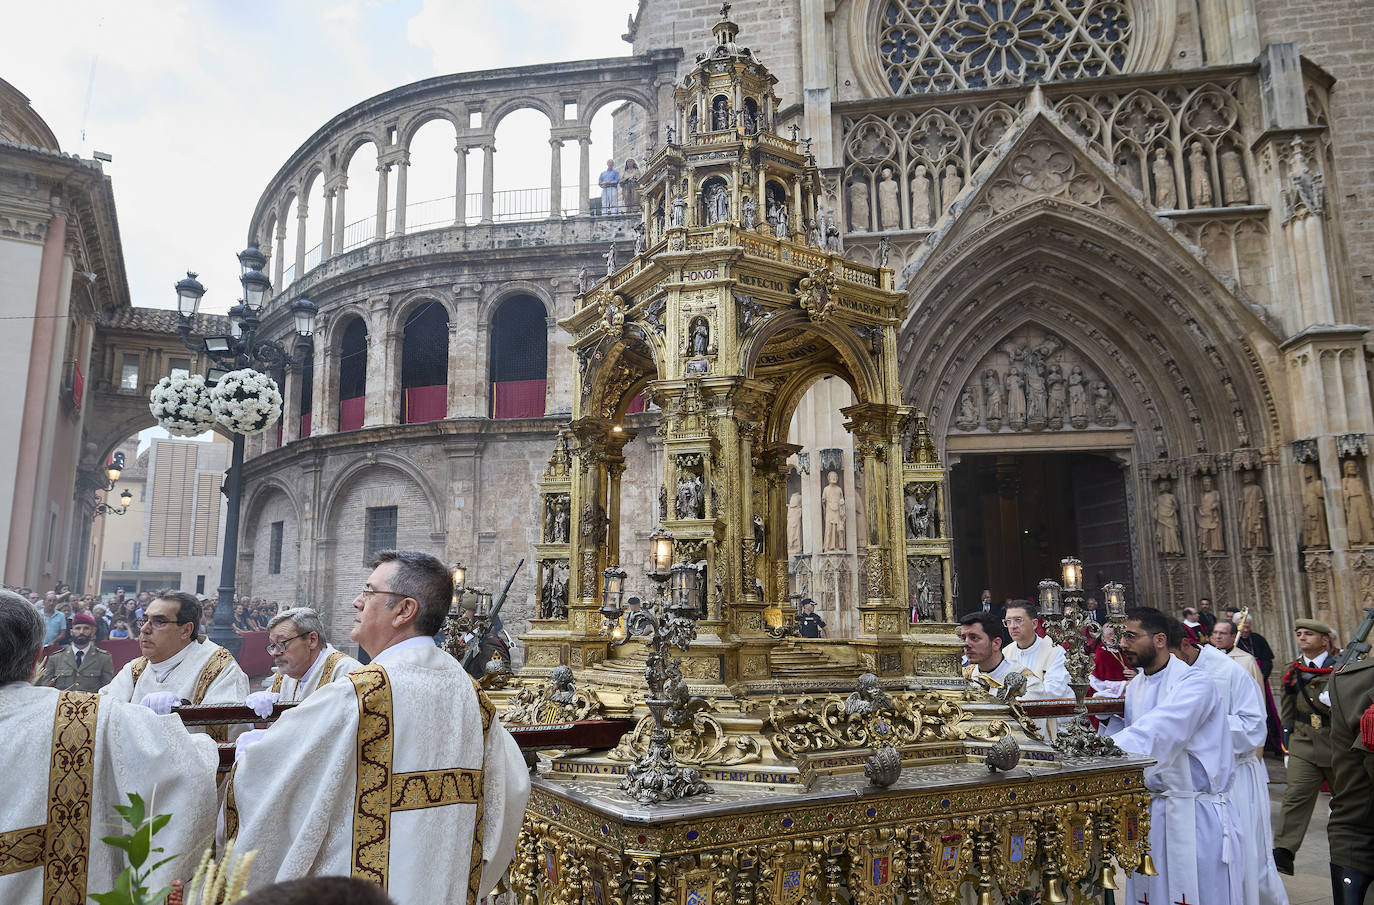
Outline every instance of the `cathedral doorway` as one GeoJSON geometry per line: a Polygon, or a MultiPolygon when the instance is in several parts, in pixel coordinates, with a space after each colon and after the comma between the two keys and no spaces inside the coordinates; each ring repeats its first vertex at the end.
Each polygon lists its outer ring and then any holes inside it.
{"type": "Polygon", "coordinates": [[[1126,469],[1105,454],[1037,452],[1033,453],[963,455],[950,471],[951,526],[958,583],[957,613],[963,614],[977,607],[982,590],[990,589],[996,604],[1011,598],[1035,598],[1039,580],[1060,576],[1060,560],[1071,553],[1084,562],[1084,585],[1090,595],[1096,595],[1103,584],[1112,580],[1127,585],[1129,599],[1134,599],[1126,469]]]}

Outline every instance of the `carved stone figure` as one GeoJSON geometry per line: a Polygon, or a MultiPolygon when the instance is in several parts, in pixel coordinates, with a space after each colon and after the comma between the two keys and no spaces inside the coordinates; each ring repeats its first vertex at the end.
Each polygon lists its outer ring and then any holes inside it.
{"type": "Polygon", "coordinates": [[[1071,425],[1079,430],[1088,426],[1089,412],[1088,389],[1086,379],[1080,366],[1074,365],[1068,378],[1068,396],[1069,418],[1071,425]]]}
{"type": "Polygon", "coordinates": [[[849,185],[849,216],[850,230],[857,232],[867,232],[870,228],[869,190],[867,183],[861,180],[856,180],[849,185]]]}
{"type": "Polygon", "coordinates": [[[1227,205],[1231,206],[1244,205],[1250,203],[1250,194],[1247,181],[1243,171],[1240,153],[1233,147],[1228,146],[1220,153],[1219,162],[1221,179],[1227,205]]]}
{"type": "Polygon", "coordinates": [[[606,262],[606,276],[610,276],[617,270],[616,259],[617,251],[614,243],[610,243],[607,250],[603,256],[606,262]]]}
{"type": "Polygon", "coordinates": [[[880,225],[881,230],[895,230],[900,228],[900,200],[898,183],[892,178],[892,170],[886,167],[881,170],[880,179],[877,187],[880,225]]]}
{"type": "Polygon", "coordinates": [[[552,670],[550,677],[550,690],[548,694],[548,700],[553,704],[573,705],[576,693],[573,671],[569,666],[561,665],[552,670]]]}
{"type": "Polygon", "coordinates": [[[1325,493],[1317,466],[1312,463],[1304,463],[1303,505],[1303,526],[1302,545],[1307,548],[1324,548],[1329,546],[1329,539],[1326,522],[1325,493]]]}
{"type": "Polygon", "coordinates": [[[1053,430],[1062,429],[1065,417],[1067,404],[1067,393],[1066,382],[1058,363],[1050,365],[1046,380],[1048,395],[1046,415],[1046,425],[1053,430]]]}
{"type": "Polygon", "coordinates": [[[1200,141],[1195,141],[1190,144],[1189,157],[1190,183],[1193,208],[1211,207],[1213,196],[1210,175],[1208,171],[1208,162],[1200,141]]]}
{"type": "Polygon", "coordinates": [[[889,696],[881,689],[877,677],[870,673],[864,673],[858,679],[857,690],[848,697],[845,704],[845,716],[862,716],[878,712],[891,712],[894,706],[889,696]]]}
{"type": "Polygon", "coordinates": [[[685,473],[678,478],[675,505],[675,515],[677,519],[698,519],[704,517],[704,497],[701,479],[696,475],[689,473],[685,473]]]}
{"type": "Polygon", "coordinates": [[[1032,361],[1025,371],[1026,401],[1026,416],[1027,426],[1033,430],[1043,430],[1047,422],[1047,409],[1048,405],[1046,380],[1044,374],[1043,366],[1036,361],[1032,361]]]}
{"type": "Polygon", "coordinates": [[[766,540],[766,534],[764,522],[761,516],[753,515],[752,520],[754,550],[755,556],[761,556],[764,551],[766,540]]]}
{"type": "Polygon", "coordinates": [[[704,318],[698,318],[693,321],[690,345],[690,351],[692,355],[698,356],[707,354],[709,346],[709,328],[704,318]]]}
{"type": "Polygon", "coordinates": [[[808,244],[820,250],[824,250],[824,242],[820,227],[814,220],[808,223],[808,244]]]}
{"type": "Polygon", "coordinates": [[[578,294],[586,294],[589,284],[589,276],[587,267],[580,268],[577,280],[578,294]]]}
{"type": "Polygon", "coordinates": [[[540,601],[540,618],[553,619],[565,618],[567,614],[567,595],[569,571],[567,561],[557,560],[550,563],[541,592],[540,601]]]}
{"type": "Polygon", "coordinates": [[[989,430],[995,431],[1000,430],[1001,423],[1003,416],[1003,401],[1001,381],[996,369],[988,368],[983,373],[982,380],[984,399],[984,410],[989,430]]]}
{"type": "Polygon", "coordinates": [[[708,224],[714,224],[727,220],[729,215],[729,192],[724,184],[718,182],[713,184],[707,189],[706,204],[708,224]]]}
{"type": "Polygon", "coordinates": [[[951,163],[946,165],[941,181],[941,194],[944,210],[948,211],[962,188],[962,178],[955,164],[951,163]]]}
{"type": "Polygon", "coordinates": [[[746,195],[742,202],[742,217],[744,229],[753,230],[756,224],[757,207],[755,199],[752,195],[746,195]]]}
{"type": "Polygon", "coordinates": [[[1346,517],[1349,546],[1358,546],[1374,544],[1374,515],[1371,511],[1369,492],[1359,471],[1358,463],[1354,458],[1343,461],[1342,492],[1346,517]]]}
{"type": "Polygon", "coordinates": [[[882,236],[879,242],[879,268],[888,268],[890,254],[890,245],[886,236],[882,236]]]}
{"type": "Polygon", "coordinates": [[[906,494],[906,522],[909,534],[914,538],[931,538],[935,536],[934,515],[933,511],[934,499],[934,491],[928,491],[924,494],[917,492],[910,492],[906,494]]]}
{"type": "Polygon", "coordinates": [[[956,426],[961,430],[968,431],[974,430],[978,425],[978,411],[973,388],[966,385],[960,393],[955,421],[956,426]]]}
{"type": "Polygon", "coordinates": [[[1222,553],[1225,548],[1222,526],[1221,500],[1219,491],[1215,488],[1212,476],[1204,475],[1201,479],[1201,492],[1197,513],[1197,528],[1199,548],[1206,553],[1222,553]]]}
{"type": "Polygon", "coordinates": [[[689,112],[688,121],[689,133],[696,133],[699,128],[699,116],[697,108],[694,105],[689,112]]]}
{"type": "Polygon", "coordinates": [[[1266,505],[1263,490],[1259,483],[1259,473],[1248,469],[1242,472],[1242,482],[1240,522],[1242,549],[1255,550],[1268,548],[1266,505]]]}
{"type": "Polygon", "coordinates": [[[1010,367],[1005,378],[1006,384],[1006,414],[1009,425],[1015,430],[1025,429],[1027,412],[1026,403],[1025,381],[1021,369],[1017,367],[1010,367]]]}
{"type": "Polygon", "coordinates": [[[672,201],[672,211],[670,221],[671,227],[680,227],[684,226],[685,220],[686,202],[683,196],[679,195],[672,201]]]}
{"type": "Polygon", "coordinates": [[[1118,421],[1118,416],[1115,404],[1114,393],[1105,382],[1100,380],[1093,383],[1093,399],[1094,417],[1097,424],[1106,427],[1111,427],[1116,425],[1118,421]]]}
{"type": "Polygon", "coordinates": [[[549,543],[568,543],[568,503],[565,497],[559,495],[550,497],[548,502],[547,525],[546,536],[549,543]]]}
{"type": "Polygon", "coordinates": [[[823,513],[823,552],[843,552],[846,548],[846,518],[844,493],[838,482],[838,475],[832,470],[827,477],[828,484],[822,489],[821,498],[823,513]]]}
{"type": "Polygon", "coordinates": [[[635,235],[634,248],[634,254],[637,256],[643,254],[646,249],[645,225],[641,222],[635,224],[634,231],[635,235]]]}
{"type": "Polygon", "coordinates": [[[787,510],[787,534],[789,555],[797,555],[803,552],[802,522],[803,510],[802,495],[798,492],[794,492],[789,499],[787,510]]]}
{"type": "Polygon", "coordinates": [[[1173,168],[1164,148],[1157,148],[1151,166],[1154,183],[1154,202],[1156,209],[1169,210],[1176,208],[1177,204],[1173,168]]]}
{"type": "Polygon", "coordinates": [[[729,113],[728,102],[724,96],[717,96],[714,100],[712,106],[712,130],[719,130],[729,128],[729,113]]]}
{"type": "Polygon", "coordinates": [[[784,203],[779,203],[777,207],[776,222],[775,226],[776,230],[775,234],[777,238],[787,238],[789,234],[789,215],[787,207],[784,203]]]}
{"type": "Polygon", "coordinates": [[[914,170],[911,185],[911,215],[913,228],[920,228],[929,227],[931,220],[931,201],[930,196],[931,188],[926,166],[920,163],[914,170]]]}
{"type": "Polygon", "coordinates": [[[1180,522],[1180,508],[1178,499],[1172,492],[1172,482],[1168,480],[1160,481],[1156,502],[1155,520],[1156,522],[1159,553],[1163,555],[1183,555],[1180,522]]]}

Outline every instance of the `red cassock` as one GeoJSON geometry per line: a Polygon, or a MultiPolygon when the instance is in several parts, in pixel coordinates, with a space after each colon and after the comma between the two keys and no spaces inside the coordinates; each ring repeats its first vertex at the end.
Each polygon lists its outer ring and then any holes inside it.
{"type": "Polygon", "coordinates": [[[1124,681],[1125,677],[1124,673],[1125,667],[1124,661],[1119,650],[1113,650],[1100,643],[1095,652],[1095,662],[1093,675],[1099,679],[1109,681],[1124,681]]]}

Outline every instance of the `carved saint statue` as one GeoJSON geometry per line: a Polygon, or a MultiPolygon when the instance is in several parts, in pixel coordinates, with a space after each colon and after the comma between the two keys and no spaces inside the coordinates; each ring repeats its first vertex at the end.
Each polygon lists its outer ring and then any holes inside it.
{"type": "Polygon", "coordinates": [[[1155,153],[1151,168],[1154,181],[1154,204],[1157,209],[1170,210],[1177,206],[1173,167],[1164,148],[1157,148],[1155,153]]]}
{"type": "Polygon", "coordinates": [[[962,178],[955,164],[951,163],[946,165],[941,181],[941,195],[944,209],[948,211],[962,188],[962,178]]]}
{"type": "Polygon", "coordinates": [[[789,234],[789,214],[785,203],[779,203],[777,207],[775,228],[776,226],[775,234],[778,239],[787,238],[789,234]]]}
{"type": "Polygon", "coordinates": [[[724,96],[717,96],[714,100],[712,106],[712,130],[719,130],[728,128],[729,124],[729,115],[728,102],[724,96]]]}
{"type": "Polygon", "coordinates": [[[1302,507],[1303,519],[1302,545],[1307,548],[1324,548],[1330,545],[1326,522],[1325,492],[1317,466],[1312,463],[1304,463],[1303,503],[1302,507]]]}
{"type": "Polygon", "coordinates": [[[1035,431],[1046,427],[1048,402],[1047,395],[1047,387],[1043,366],[1038,360],[1032,360],[1025,372],[1027,421],[1028,426],[1035,431]]]}
{"type": "Polygon", "coordinates": [[[803,509],[802,494],[798,492],[794,492],[789,499],[787,510],[787,534],[789,555],[800,555],[803,551],[802,522],[803,509]]]}
{"type": "Polygon", "coordinates": [[[1087,382],[1080,365],[1074,365],[1068,378],[1068,394],[1069,418],[1073,427],[1080,429],[1087,427],[1089,417],[1089,407],[1087,382]]]}
{"type": "Polygon", "coordinates": [[[820,250],[824,250],[824,242],[820,226],[814,221],[809,221],[808,226],[808,244],[820,250]]]}
{"type": "Polygon", "coordinates": [[[867,232],[870,228],[869,190],[867,183],[861,180],[856,180],[849,185],[849,216],[850,230],[857,232],[867,232]]]}
{"type": "Polygon", "coordinates": [[[568,503],[565,497],[561,496],[550,497],[549,508],[549,522],[548,537],[550,543],[567,543],[569,526],[568,513],[568,503]]]}
{"type": "Polygon", "coordinates": [[[1160,481],[1156,502],[1155,518],[1157,530],[1159,553],[1163,555],[1182,555],[1183,551],[1180,524],[1180,508],[1178,499],[1172,492],[1172,482],[1168,480],[1160,481]]]}
{"type": "Polygon", "coordinates": [[[685,221],[686,201],[683,196],[679,195],[672,201],[672,209],[670,223],[672,227],[683,227],[685,221]]]}
{"type": "Polygon", "coordinates": [[[996,369],[988,368],[983,373],[982,379],[984,396],[984,410],[990,429],[996,430],[1000,428],[1000,423],[1003,416],[1003,400],[1001,383],[996,369]],[[995,421],[998,427],[992,427],[995,421]]]}
{"type": "Polygon", "coordinates": [[[756,202],[752,195],[746,195],[742,202],[742,217],[744,229],[753,230],[756,224],[756,202]]]}
{"type": "Polygon", "coordinates": [[[550,563],[540,595],[540,618],[551,619],[565,618],[567,614],[567,589],[569,568],[566,561],[557,560],[550,563]]]}
{"type": "Polygon", "coordinates": [[[634,231],[635,235],[634,252],[635,256],[643,254],[646,249],[645,225],[641,222],[635,224],[634,231]]]}
{"type": "Polygon", "coordinates": [[[881,172],[881,177],[877,188],[880,225],[881,230],[895,230],[900,228],[900,199],[898,183],[892,178],[892,172],[890,168],[884,167],[881,172]]]}
{"type": "Polygon", "coordinates": [[[1100,426],[1111,427],[1117,425],[1118,419],[1113,392],[1105,382],[1100,380],[1093,383],[1093,403],[1095,420],[1100,426]]]}
{"type": "Polygon", "coordinates": [[[1242,549],[1255,550],[1268,548],[1266,505],[1263,490],[1259,483],[1259,475],[1257,471],[1246,469],[1242,474],[1241,512],[1240,517],[1241,541],[1242,549]]]}
{"type": "Polygon", "coordinates": [[[1193,141],[1190,146],[1188,161],[1190,173],[1190,184],[1193,208],[1212,207],[1213,193],[1208,169],[1209,165],[1200,141],[1193,141]]]}
{"type": "Polygon", "coordinates": [[[1025,428],[1027,414],[1026,403],[1025,383],[1023,373],[1019,367],[1010,367],[1006,376],[1006,407],[1007,421],[1014,430],[1021,430],[1025,428]]]}
{"type": "Polygon", "coordinates": [[[1358,461],[1350,457],[1343,462],[1342,492],[1346,517],[1349,546],[1359,546],[1374,544],[1374,516],[1371,512],[1369,490],[1360,474],[1358,461]]]}
{"type": "Polygon", "coordinates": [[[973,388],[969,386],[965,386],[960,394],[955,421],[956,426],[961,430],[968,431],[974,430],[978,425],[978,411],[973,388]]]}
{"type": "Polygon", "coordinates": [[[829,471],[827,479],[828,483],[823,489],[821,495],[824,528],[822,550],[826,552],[843,552],[846,548],[846,518],[844,493],[838,482],[838,475],[833,471],[829,471]]]}
{"type": "Polygon", "coordinates": [[[1250,195],[1247,181],[1244,175],[1240,153],[1234,147],[1228,146],[1221,153],[1219,159],[1220,174],[1226,202],[1230,206],[1244,205],[1249,203],[1250,195]]]}
{"type": "Polygon", "coordinates": [[[1221,499],[1219,491],[1215,488],[1213,478],[1207,474],[1201,477],[1201,492],[1197,513],[1197,529],[1199,548],[1206,553],[1222,553],[1225,549],[1222,526],[1221,499]]]}
{"type": "Polygon", "coordinates": [[[879,246],[878,264],[880,268],[888,268],[890,257],[890,245],[886,236],[880,237],[879,246]]]}
{"type": "Polygon", "coordinates": [[[714,224],[727,220],[729,213],[729,192],[724,184],[717,182],[708,188],[706,198],[706,207],[708,219],[708,224],[714,224]]]}
{"type": "Polygon", "coordinates": [[[693,321],[690,344],[690,351],[692,355],[698,356],[707,354],[709,346],[709,328],[705,318],[698,318],[693,321]]]}
{"type": "Polygon", "coordinates": [[[684,472],[678,479],[675,506],[675,516],[679,519],[695,519],[704,517],[704,496],[701,478],[689,472],[684,472]]]}
{"type": "Polygon", "coordinates": [[[610,243],[607,250],[603,256],[606,262],[606,273],[609,278],[617,269],[616,262],[617,249],[614,243],[610,243]]]}
{"type": "Polygon", "coordinates": [[[931,188],[926,166],[920,163],[915,169],[912,177],[911,190],[911,215],[913,228],[924,228],[929,226],[931,221],[931,209],[930,196],[931,188]]]}
{"type": "Polygon", "coordinates": [[[1055,430],[1061,429],[1063,425],[1067,406],[1067,393],[1066,382],[1059,364],[1050,364],[1046,380],[1048,395],[1046,414],[1047,426],[1055,430]]]}
{"type": "Polygon", "coordinates": [[[578,294],[586,294],[589,284],[589,276],[587,267],[580,268],[577,280],[578,294]]]}
{"type": "Polygon", "coordinates": [[[912,538],[929,538],[934,537],[934,521],[932,509],[934,502],[934,495],[932,490],[922,494],[916,491],[906,494],[906,523],[909,534],[912,538]]]}

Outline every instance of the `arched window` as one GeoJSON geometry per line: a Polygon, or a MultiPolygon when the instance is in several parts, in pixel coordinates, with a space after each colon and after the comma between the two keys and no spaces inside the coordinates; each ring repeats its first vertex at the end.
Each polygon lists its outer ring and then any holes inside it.
{"type": "Polygon", "coordinates": [[[497,310],[492,320],[490,367],[491,396],[490,411],[493,418],[541,417],[544,413],[547,381],[547,339],[546,312],[540,300],[530,296],[517,296],[503,303],[497,310]]]}
{"type": "Polygon", "coordinates": [[[401,367],[402,405],[402,423],[418,423],[445,419],[447,412],[448,339],[448,315],[442,304],[432,301],[419,306],[407,317],[404,328],[401,367]]]}
{"type": "Polygon", "coordinates": [[[367,326],[361,318],[354,318],[344,330],[339,355],[339,431],[357,430],[363,425],[367,377],[367,326]]]}
{"type": "Polygon", "coordinates": [[[300,418],[300,438],[310,437],[311,429],[311,419],[313,403],[313,383],[314,373],[313,344],[305,343],[303,354],[304,358],[301,371],[299,404],[300,418]]]}

